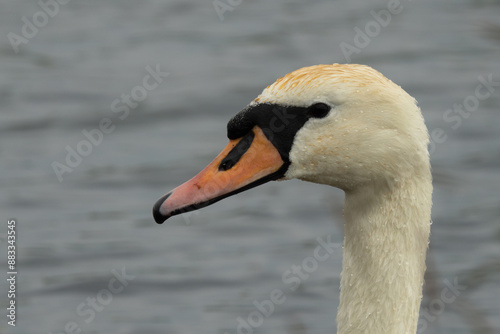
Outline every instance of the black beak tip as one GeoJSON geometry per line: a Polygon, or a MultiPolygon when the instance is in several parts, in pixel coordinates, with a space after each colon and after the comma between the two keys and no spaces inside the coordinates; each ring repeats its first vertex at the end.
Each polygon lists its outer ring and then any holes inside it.
{"type": "Polygon", "coordinates": [[[171,194],[171,192],[170,192],[161,197],[155,204],[152,211],[154,219],[157,224],[161,224],[165,222],[170,216],[166,216],[161,213],[160,210],[161,205],[166,201],[171,194]]]}

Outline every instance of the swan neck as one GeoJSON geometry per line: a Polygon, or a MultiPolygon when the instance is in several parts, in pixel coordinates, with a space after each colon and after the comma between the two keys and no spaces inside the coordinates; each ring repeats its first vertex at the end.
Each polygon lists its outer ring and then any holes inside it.
{"type": "Polygon", "coordinates": [[[430,214],[432,186],[430,172],[421,177],[393,182],[390,186],[384,185],[366,186],[357,190],[346,192],[345,215],[345,232],[343,266],[340,301],[337,319],[339,334],[352,333],[388,334],[395,333],[416,333],[425,267],[425,260],[430,228],[430,214]]]}

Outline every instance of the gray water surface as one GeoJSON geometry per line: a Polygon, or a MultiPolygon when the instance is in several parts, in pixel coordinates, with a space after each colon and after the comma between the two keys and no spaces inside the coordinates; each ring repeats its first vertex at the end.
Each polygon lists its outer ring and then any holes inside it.
{"type": "MultiPolygon", "coordinates": [[[[285,299],[253,332],[258,333],[335,333],[342,254],[340,246],[293,292],[281,275],[313,254],[320,238],[340,245],[343,239],[342,218],[343,192],[333,188],[297,181],[273,182],[225,200],[195,213],[176,217],[161,225],[155,225],[150,210],[158,197],[199,172],[226,144],[226,122],[278,77],[302,66],[347,61],[340,45],[355,45],[356,31],[376,22],[372,13],[387,9],[387,1],[274,1],[243,1],[219,18],[212,1],[73,1],[63,5],[15,54],[8,38],[8,33],[22,34],[24,16],[29,20],[42,9],[35,1],[6,1],[0,13],[0,118],[1,254],[6,254],[7,219],[16,217],[18,226],[17,326],[6,325],[7,285],[4,278],[0,283],[0,332],[17,334],[80,333],[154,334],[159,333],[238,333],[239,318],[246,320],[275,289],[283,290],[285,299]],[[54,161],[65,165],[68,148],[76,150],[86,138],[83,132],[98,129],[104,118],[113,129],[89,149],[89,154],[59,180],[53,168],[54,161]],[[122,94],[139,94],[145,75],[157,68],[169,74],[135,106],[124,106],[122,94]],[[123,279],[123,271],[128,279],[119,285],[115,273],[123,279]]],[[[500,333],[500,84],[466,116],[451,121],[445,117],[447,110],[473,96],[482,76],[500,83],[500,3],[496,1],[421,1],[401,1],[399,10],[349,61],[373,66],[402,87],[418,100],[430,131],[438,134],[432,160],[435,185],[432,230],[427,280],[419,333],[500,333]],[[445,304],[440,296],[447,283],[456,281],[463,288],[452,302],[445,304]]],[[[2,259],[2,276],[8,271],[2,259]]]]}

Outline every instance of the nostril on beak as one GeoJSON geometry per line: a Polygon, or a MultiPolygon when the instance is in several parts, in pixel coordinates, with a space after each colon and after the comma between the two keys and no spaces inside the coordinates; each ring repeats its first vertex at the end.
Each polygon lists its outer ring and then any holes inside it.
{"type": "Polygon", "coordinates": [[[232,168],[235,164],[235,162],[229,159],[225,160],[223,160],[219,167],[219,171],[226,171],[232,168]]]}
{"type": "Polygon", "coordinates": [[[255,135],[253,131],[248,132],[228,154],[222,161],[218,168],[219,171],[226,171],[230,169],[236,165],[236,164],[242,157],[247,151],[250,147],[254,139],[255,135]]]}

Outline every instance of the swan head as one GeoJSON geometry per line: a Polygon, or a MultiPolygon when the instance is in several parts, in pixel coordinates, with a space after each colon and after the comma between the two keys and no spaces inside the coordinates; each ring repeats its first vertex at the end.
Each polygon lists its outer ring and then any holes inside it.
{"type": "Polygon", "coordinates": [[[244,109],[230,120],[227,127],[229,144],[214,161],[195,177],[159,199],[152,210],[158,224],[173,215],[201,208],[224,198],[272,180],[297,179],[334,186],[349,191],[365,186],[389,185],[401,178],[429,174],[428,134],[420,111],[415,100],[400,87],[369,66],[349,64],[314,65],[299,69],[279,79],[267,88],[244,109]]]}

